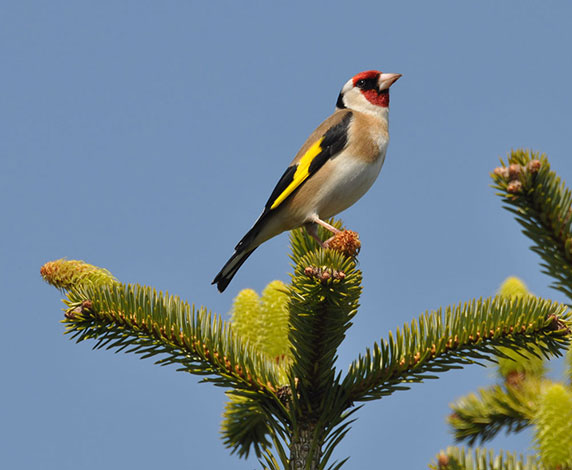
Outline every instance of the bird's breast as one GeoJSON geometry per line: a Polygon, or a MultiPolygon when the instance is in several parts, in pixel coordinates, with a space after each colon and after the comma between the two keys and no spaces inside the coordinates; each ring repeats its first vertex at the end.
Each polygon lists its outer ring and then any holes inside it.
{"type": "Polygon", "coordinates": [[[307,198],[305,206],[307,218],[316,214],[323,219],[331,217],[348,208],[356,202],[368,191],[379,175],[385,156],[385,147],[374,161],[366,161],[360,158],[346,150],[326,163],[314,176],[307,186],[303,190],[303,194],[307,198]]]}

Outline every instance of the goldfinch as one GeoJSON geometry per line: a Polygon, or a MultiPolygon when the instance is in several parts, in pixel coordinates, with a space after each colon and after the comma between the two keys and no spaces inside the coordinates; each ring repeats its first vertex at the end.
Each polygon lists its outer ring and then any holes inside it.
{"type": "Polygon", "coordinates": [[[281,233],[305,225],[308,233],[324,247],[324,243],[317,236],[317,223],[335,234],[340,231],[324,221],[350,207],[364,195],[376,180],[384,161],[389,140],[388,126],[389,88],[402,74],[366,71],[356,75],[345,83],[338,97],[334,113],[316,128],[303,145],[278,182],[266,204],[262,213],[253,226],[237,245],[234,253],[211,283],[216,284],[219,291],[223,292],[241,266],[259,245],[281,233]]]}

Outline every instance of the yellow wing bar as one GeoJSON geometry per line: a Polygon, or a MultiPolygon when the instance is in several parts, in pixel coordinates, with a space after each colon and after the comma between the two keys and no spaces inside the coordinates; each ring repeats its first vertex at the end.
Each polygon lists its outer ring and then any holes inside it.
{"type": "Polygon", "coordinates": [[[302,157],[299,162],[295,173],[293,177],[292,181],[276,199],[270,209],[274,209],[280,205],[301,183],[307,179],[310,174],[309,169],[310,165],[316,156],[322,152],[321,144],[325,137],[322,137],[311,146],[302,157]]]}

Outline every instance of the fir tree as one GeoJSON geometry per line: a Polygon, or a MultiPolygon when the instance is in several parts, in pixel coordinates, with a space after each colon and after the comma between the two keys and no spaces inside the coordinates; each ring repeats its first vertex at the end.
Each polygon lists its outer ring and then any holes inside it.
{"type": "MultiPolygon", "coordinates": [[[[566,306],[531,296],[477,299],[425,313],[370,346],[344,370],[337,363],[337,351],[356,314],[362,289],[362,274],[357,265],[359,241],[355,233],[345,230],[324,250],[302,229],[291,232],[291,256],[294,268],[290,284],[270,283],[261,296],[250,290],[243,291],[235,300],[229,321],[171,295],[143,286],[120,283],[108,271],[77,261],[57,260],[42,267],[43,279],[66,292],[64,324],[68,335],[78,341],[93,340],[94,347],[121,350],[154,359],[160,365],[175,364],[180,371],[203,376],[203,381],[226,388],[229,399],[222,424],[223,440],[227,447],[242,458],[253,452],[264,469],[340,469],[346,460],[332,462],[333,451],[348,432],[356,413],[367,401],[390,397],[393,393],[409,389],[409,384],[435,378],[447,371],[513,353],[558,356],[568,345],[571,319],[566,306]]],[[[320,230],[323,240],[329,235],[320,230]]],[[[330,221],[340,228],[340,221],[330,221]]]]}

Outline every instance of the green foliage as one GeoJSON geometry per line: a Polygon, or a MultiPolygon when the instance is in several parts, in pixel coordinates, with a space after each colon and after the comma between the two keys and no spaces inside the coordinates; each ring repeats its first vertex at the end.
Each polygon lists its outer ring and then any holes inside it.
{"type": "Polygon", "coordinates": [[[491,175],[498,193],[503,199],[506,209],[513,213],[523,228],[523,233],[534,242],[532,250],[541,256],[543,272],[555,279],[552,286],[572,300],[572,244],[571,215],[572,194],[563,181],[551,170],[546,156],[527,150],[516,150],[509,154],[507,164],[501,161],[502,167],[497,168],[491,175]]]}
{"type": "Polygon", "coordinates": [[[561,384],[555,383],[547,387],[540,396],[537,412],[535,418],[535,439],[540,458],[545,467],[557,469],[572,468],[572,394],[568,388],[561,384]]]}
{"type": "Polygon", "coordinates": [[[502,453],[497,455],[491,450],[477,448],[473,450],[464,448],[450,447],[440,453],[429,467],[435,470],[548,470],[531,457],[526,458],[509,453],[502,453]]]}
{"type": "MultiPolygon", "coordinates": [[[[332,387],[334,381],[336,353],[338,347],[345,337],[345,332],[351,325],[351,319],[355,316],[361,291],[361,272],[356,269],[355,262],[334,251],[320,249],[301,258],[296,266],[292,282],[290,307],[291,319],[290,340],[293,346],[293,358],[292,373],[299,379],[298,388],[309,399],[315,395],[320,395],[332,387]],[[344,280],[337,279],[332,275],[329,280],[324,281],[314,276],[305,274],[305,267],[325,267],[333,272],[344,273],[344,280]]],[[[308,410],[318,411],[319,403],[307,403],[308,410]]]]}
{"type": "MultiPolygon", "coordinates": [[[[317,241],[307,233],[307,231],[302,228],[290,232],[290,258],[293,262],[293,267],[297,266],[302,258],[308,254],[316,251],[321,248],[317,241]]],[[[319,238],[326,241],[331,235],[331,233],[321,226],[318,226],[317,230],[319,238]]],[[[339,220],[331,219],[326,222],[340,230],[343,230],[342,222],[339,220]]]]}
{"type": "Polygon", "coordinates": [[[240,457],[247,458],[252,447],[259,459],[262,455],[264,449],[271,446],[268,436],[273,432],[268,423],[267,415],[260,402],[252,398],[238,395],[228,392],[229,400],[225,407],[221,429],[224,444],[240,457]]]}
{"type": "Polygon", "coordinates": [[[160,293],[151,288],[134,285],[115,284],[99,286],[87,283],[74,288],[67,293],[66,332],[79,342],[90,339],[96,340],[95,348],[115,349],[140,354],[145,358],[161,355],[157,363],[162,365],[178,364],[183,371],[206,376],[204,380],[245,391],[272,393],[278,386],[279,371],[273,363],[250,347],[242,343],[227,323],[217,316],[213,316],[204,309],[197,309],[176,297],[160,293]]]}
{"type": "Polygon", "coordinates": [[[503,355],[500,347],[508,347],[516,351],[540,351],[544,356],[560,355],[562,350],[567,347],[571,313],[566,313],[566,308],[556,303],[532,297],[524,297],[511,300],[500,297],[475,301],[424,314],[416,321],[397,330],[395,335],[390,333],[389,338],[374,346],[352,363],[344,384],[350,391],[350,398],[355,401],[364,401],[379,398],[405,388],[401,383],[418,382],[430,378],[436,378],[433,374],[457,368],[463,365],[503,355]]]}
{"type": "MultiPolygon", "coordinates": [[[[504,429],[507,433],[517,432],[530,425],[535,414],[536,403],[540,388],[540,380],[544,376],[545,368],[542,351],[533,345],[525,351],[512,347],[501,347],[497,367],[499,374],[504,380],[504,384],[486,389],[479,389],[478,394],[471,394],[460,399],[451,406],[453,411],[448,420],[457,441],[465,441],[471,446],[478,441],[483,442],[491,439],[504,429]]],[[[536,302],[537,298],[529,294],[524,283],[516,277],[506,279],[499,290],[501,297],[514,302],[536,302]]]]}
{"type": "Polygon", "coordinates": [[[524,376],[542,378],[546,371],[545,361],[538,351],[533,348],[529,351],[524,353],[504,348],[502,351],[505,357],[499,358],[497,368],[500,376],[509,382],[516,381],[522,381],[524,376]]]}
{"type": "Polygon", "coordinates": [[[460,399],[451,406],[453,411],[448,420],[454,432],[455,440],[460,441],[466,441],[469,445],[473,445],[478,441],[483,442],[491,439],[504,429],[507,433],[519,431],[530,425],[535,414],[536,402],[540,386],[538,381],[528,381],[517,387],[507,387],[495,386],[484,389],[479,389],[478,394],[470,394],[460,399]]]}

